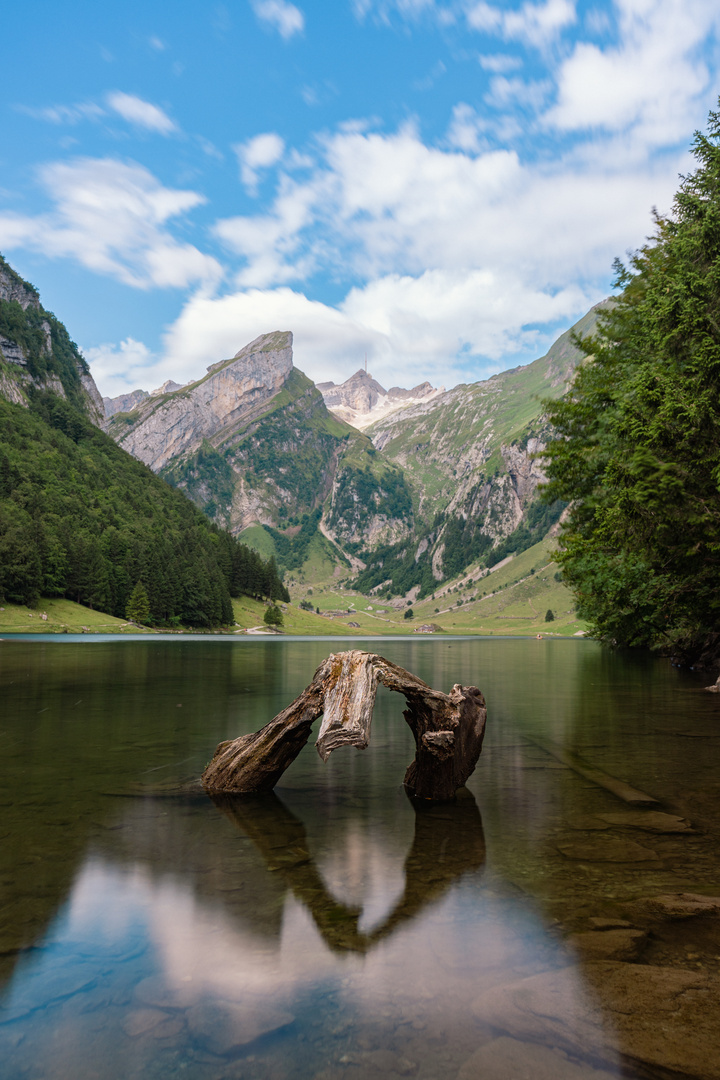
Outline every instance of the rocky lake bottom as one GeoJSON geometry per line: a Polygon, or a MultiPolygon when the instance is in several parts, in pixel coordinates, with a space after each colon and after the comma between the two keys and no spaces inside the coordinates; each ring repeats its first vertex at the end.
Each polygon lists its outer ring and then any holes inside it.
{"type": "Polygon", "coordinates": [[[446,692],[455,682],[480,686],[488,702],[487,737],[477,769],[455,802],[425,808],[409,801],[401,781],[414,750],[399,696],[380,689],[368,751],[341,750],[324,765],[310,743],[270,795],[215,802],[182,786],[199,775],[218,742],[258,728],[298,695],[326,654],[344,648],[342,640],[125,640],[0,641],[0,1057],[3,1080],[122,1080],[184,1076],[208,1080],[373,1080],[406,1076],[426,1080],[607,1080],[611,1077],[720,1079],[720,696],[704,693],[705,678],[647,657],[612,654],[585,640],[488,639],[388,640],[366,644],[446,692]]]}

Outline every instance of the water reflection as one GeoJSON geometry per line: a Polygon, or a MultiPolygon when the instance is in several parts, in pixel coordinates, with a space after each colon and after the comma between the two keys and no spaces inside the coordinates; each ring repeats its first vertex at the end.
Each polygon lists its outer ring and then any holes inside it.
{"type": "MultiPolygon", "coordinates": [[[[491,707],[488,740],[470,785],[475,798],[417,813],[396,782],[413,751],[397,695],[379,695],[369,751],[338,756],[323,767],[309,745],[285,775],[277,797],[217,808],[208,800],[138,798],[137,788],[199,775],[219,740],[257,729],[300,691],[330,646],[327,642],[131,643],[0,646],[0,769],[0,887],[0,969],[11,977],[0,1005],[0,1072],[5,1080],[122,1080],[187,1075],[205,1080],[363,1080],[397,1074],[428,1080],[517,1078],[541,1059],[533,1043],[550,1037],[534,1024],[554,992],[568,1011],[568,1053],[582,1058],[584,1028],[571,1019],[577,1002],[602,1025],[602,1008],[593,1005],[592,965],[563,942],[567,935],[625,916],[625,902],[670,891],[718,893],[718,697],[696,692],[697,679],[640,658],[609,656],[588,642],[383,641],[382,652],[444,691],[455,681],[481,686],[491,707]],[[609,792],[588,783],[542,750],[543,739],[561,744],[662,800],[664,809],[692,819],[696,832],[668,836],[606,821],[621,808],[609,792]],[[532,977],[541,1008],[518,1016],[513,987],[532,977]],[[607,855],[636,851],[644,847],[643,861],[607,862],[607,855]]],[[[707,966],[720,935],[701,941],[660,928],[637,966],[686,966],[691,951],[707,966]]],[[[555,1062],[557,1078],[578,1075],[555,1062]]]]}
{"type": "Polygon", "coordinates": [[[382,922],[370,932],[362,932],[358,925],[363,910],[339,902],[327,887],[310,854],[305,827],[274,793],[244,798],[215,796],[212,800],[243,834],[250,838],[265,861],[268,872],[277,872],[288,890],[306,907],[323,939],[332,950],[366,953],[434,901],[438,901],[465,872],[479,870],[485,862],[485,845],[480,813],[473,795],[465,788],[454,803],[443,806],[424,807],[409,799],[415,815],[414,840],[404,865],[405,886],[402,895],[382,922]]]}

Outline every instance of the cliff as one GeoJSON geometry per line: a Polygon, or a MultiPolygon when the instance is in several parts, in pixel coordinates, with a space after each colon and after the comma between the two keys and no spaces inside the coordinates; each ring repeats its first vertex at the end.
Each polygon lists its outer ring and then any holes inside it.
{"type": "Polygon", "coordinates": [[[310,514],[323,535],[343,548],[392,542],[412,534],[413,525],[412,499],[401,470],[378,455],[367,437],[330,414],[317,387],[292,364],[292,333],[276,332],[259,337],[230,358],[211,365],[205,377],[179,389],[138,398],[130,411],[113,415],[107,422],[107,430],[118,443],[186,493],[210,517],[239,536],[252,526],[264,526],[274,537],[279,557],[293,561],[294,539],[310,514]]]}
{"type": "Polygon", "coordinates": [[[605,302],[598,305],[554,343],[544,358],[473,384],[462,385],[375,421],[366,431],[379,453],[401,467],[418,497],[415,544],[411,551],[405,544],[378,551],[361,579],[362,588],[374,587],[390,578],[403,590],[421,584],[425,592],[432,591],[436,583],[463,570],[470,562],[481,558],[491,562],[540,538],[559,519],[563,506],[548,507],[538,502],[538,488],[544,480],[541,461],[537,458],[554,434],[544,414],[543,400],[562,396],[584,354],[574,345],[574,335],[591,336],[605,302]]]}
{"type": "Polygon", "coordinates": [[[10,403],[27,406],[32,390],[48,391],[68,401],[87,415],[93,423],[100,424],[104,413],[103,403],[88,366],[62,323],[42,307],[37,290],[17,274],[0,255],[0,396],[10,403]]]}
{"type": "Polygon", "coordinates": [[[117,414],[110,419],[107,430],[120,445],[157,472],[175,458],[196,451],[205,439],[222,439],[224,431],[246,423],[266,405],[280,390],[292,369],[292,333],[277,332],[259,337],[229,359],[213,364],[203,378],[180,389],[147,398],[136,405],[131,414],[117,414]]]}

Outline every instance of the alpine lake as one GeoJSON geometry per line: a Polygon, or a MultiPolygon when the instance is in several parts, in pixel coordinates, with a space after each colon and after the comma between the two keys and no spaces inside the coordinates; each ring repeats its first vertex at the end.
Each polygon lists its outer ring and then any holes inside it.
{"type": "Polygon", "coordinates": [[[190,637],[38,637],[0,641],[0,1074],[4,1080],[139,1080],[183,1076],[199,1080],[525,1080],[608,1080],[612,1077],[720,1077],[720,696],[702,691],[709,679],[647,656],[612,654],[590,640],[535,638],[322,639],[190,637]],[[201,775],[218,742],[258,729],[300,694],[326,655],[349,647],[378,651],[446,693],[454,683],[480,686],[488,705],[487,734],[477,769],[453,803],[415,806],[401,784],[415,750],[400,696],[379,688],[369,749],[338,751],[323,765],[310,741],[271,794],[215,802],[182,786],[201,775]]]}

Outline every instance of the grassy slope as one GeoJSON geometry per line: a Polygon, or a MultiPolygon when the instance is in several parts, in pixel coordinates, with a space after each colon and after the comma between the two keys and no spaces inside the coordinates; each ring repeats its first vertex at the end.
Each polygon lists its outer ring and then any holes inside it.
{"type": "MultiPolygon", "coordinates": [[[[340,586],[331,573],[310,587],[300,583],[291,586],[292,604],[284,606],[284,632],[289,635],[343,636],[411,634],[422,623],[433,622],[452,634],[519,635],[549,633],[569,636],[585,630],[587,626],[574,616],[572,595],[563,584],[553,579],[558,566],[552,562],[554,542],[546,539],[477,582],[477,570],[443,586],[434,598],[413,605],[414,620],[404,620],[405,606],[362,596],[340,586]],[[326,615],[301,610],[297,604],[306,597],[326,615]],[[483,592],[491,595],[456,607],[457,597],[477,596],[483,592]],[[354,614],[339,616],[328,613],[355,607],[354,614]],[[545,613],[549,607],[554,611],[555,622],[545,623],[545,613]],[[359,628],[348,627],[348,622],[358,622],[359,628]]],[[[86,626],[93,633],[138,633],[139,627],[65,600],[43,599],[36,609],[6,603],[0,611],[0,633],[46,633],[67,631],[78,634],[86,626]],[[45,623],[39,617],[43,611],[49,615],[45,623]]],[[[244,597],[232,601],[237,626],[227,631],[262,626],[266,604],[244,597]]]]}
{"type": "Polygon", "coordinates": [[[34,633],[82,633],[85,626],[93,633],[151,632],[135,625],[65,599],[51,598],[42,598],[37,607],[32,609],[25,606],[7,603],[0,605],[0,634],[25,632],[34,633]],[[40,619],[43,612],[48,615],[47,622],[40,619]]]}
{"type": "Polygon", "coordinates": [[[359,623],[360,629],[354,633],[387,635],[412,633],[417,626],[431,621],[450,633],[507,634],[516,635],[550,633],[566,636],[585,631],[587,625],[575,617],[573,596],[565,585],[553,578],[559,567],[553,562],[555,541],[546,539],[492,571],[478,582],[479,570],[474,566],[463,576],[444,584],[432,598],[413,604],[414,620],[404,620],[405,603],[397,600],[391,602],[363,596],[341,585],[336,578],[329,576],[309,586],[296,582],[289,585],[293,604],[307,598],[323,612],[355,607],[355,613],[342,619],[333,618],[326,633],[342,633],[341,626],[349,620],[359,623]],[[549,624],[544,621],[547,609],[553,609],[555,620],[549,624]],[[458,597],[476,599],[457,607],[458,597]]]}

